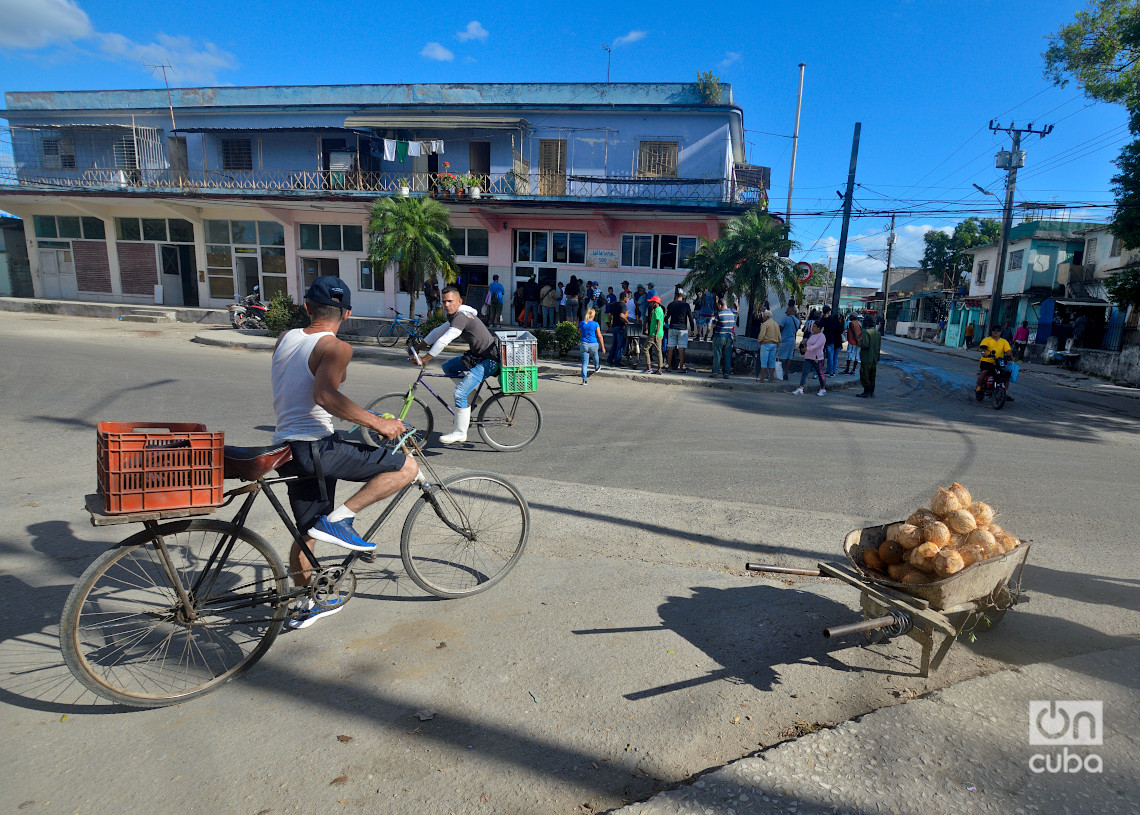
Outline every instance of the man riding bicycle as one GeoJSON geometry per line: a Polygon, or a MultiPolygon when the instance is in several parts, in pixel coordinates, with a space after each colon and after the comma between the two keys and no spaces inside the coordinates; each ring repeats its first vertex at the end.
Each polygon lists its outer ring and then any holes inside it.
{"type": "MultiPolygon", "coordinates": [[[[981,351],[980,368],[977,380],[975,396],[978,401],[982,401],[985,380],[988,373],[993,373],[996,379],[998,372],[998,360],[1010,361],[1012,350],[1009,342],[1002,337],[1002,327],[996,324],[991,327],[990,336],[982,340],[978,347],[981,351]]],[[[1009,385],[1007,381],[1006,388],[1006,401],[1010,402],[1014,401],[1009,392],[1009,385]]]]}
{"type": "Polygon", "coordinates": [[[474,308],[464,305],[458,287],[450,285],[442,290],[442,304],[447,320],[431,332],[416,346],[417,350],[429,349],[420,358],[420,365],[425,366],[452,342],[462,337],[470,349],[461,356],[449,360],[441,366],[446,375],[463,379],[455,388],[455,425],[453,431],[440,437],[441,443],[450,444],[466,441],[471,418],[471,410],[467,398],[487,377],[497,375],[499,368],[499,343],[482,322],[474,308]]]}

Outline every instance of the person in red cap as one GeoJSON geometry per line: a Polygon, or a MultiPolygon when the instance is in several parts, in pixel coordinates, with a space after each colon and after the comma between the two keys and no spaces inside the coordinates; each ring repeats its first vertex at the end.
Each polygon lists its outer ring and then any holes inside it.
{"type": "Polygon", "coordinates": [[[662,354],[662,340],[664,333],[664,312],[661,306],[661,298],[653,294],[647,300],[648,313],[646,342],[643,349],[645,363],[644,373],[661,374],[663,361],[662,354]],[[651,350],[655,350],[657,358],[657,367],[655,371],[651,371],[651,350]]]}

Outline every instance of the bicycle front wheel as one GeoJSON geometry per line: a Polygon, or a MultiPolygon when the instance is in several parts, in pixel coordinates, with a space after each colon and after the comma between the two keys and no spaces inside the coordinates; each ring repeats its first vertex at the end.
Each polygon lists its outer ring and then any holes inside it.
{"type": "MultiPolygon", "coordinates": [[[[415,396],[404,411],[407,397],[407,391],[399,393],[382,394],[367,405],[365,409],[381,415],[388,413],[419,430],[422,436],[421,447],[427,446],[434,427],[434,417],[426,404],[415,396]]],[[[366,443],[373,447],[377,447],[387,441],[372,429],[361,427],[361,433],[366,443]]]]}
{"type": "Polygon", "coordinates": [[[408,337],[408,331],[401,323],[392,321],[386,327],[381,329],[377,335],[377,341],[380,346],[385,347],[392,347],[408,337]]]}
{"type": "Polygon", "coordinates": [[[477,426],[479,434],[488,445],[499,451],[515,451],[523,448],[536,438],[542,426],[542,413],[537,403],[526,394],[510,394],[498,393],[487,401],[479,412],[477,426]]]}
{"type": "Polygon", "coordinates": [[[79,682],[103,698],[134,707],[155,707],[183,702],[206,693],[243,673],[264,655],[280,631],[287,609],[282,595],[286,591],[284,566],[265,540],[240,526],[213,520],[184,520],[140,532],[98,558],[79,579],[66,600],[61,621],[60,642],[66,664],[79,682]],[[181,600],[172,580],[177,579],[190,599],[189,609],[181,600]],[[157,546],[164,543],[170,561],[163,559],[157,546]]]}
{"type": "Polygon", "coordinates": [[[401,537],[401,555],[405,569],[416,584],[433,595],[445,598],[458,598],[485,591],[503,579],[521,558],[529,536],[529,508],[518,489],[497,474],[475,472],[451,476],[413,505],[405,521],[401,537]]]}

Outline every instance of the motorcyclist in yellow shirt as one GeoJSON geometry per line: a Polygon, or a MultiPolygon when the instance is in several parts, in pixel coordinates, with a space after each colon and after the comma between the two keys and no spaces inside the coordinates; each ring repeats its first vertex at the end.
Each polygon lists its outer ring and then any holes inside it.
{"type": "MultiPolygon", "coordinates": [[[[986,376],[988,372],[993,372],[997,377],[997,361],[1003,359],[1007,361],[1012,360],[1012,350],[1009,342],[1002,337],[1002,330],[1000,325],[996,324],[991,327],[990,335],[981,341],[979,348],[981,352],[980,367],[977,382],[975,396],[978,401],[983,400],[983,390],[986,376]]],[[[1007,401],[1012,402],[1013,398],[1009,393],[1009,381],[1006,382],[1007,401]]]]}

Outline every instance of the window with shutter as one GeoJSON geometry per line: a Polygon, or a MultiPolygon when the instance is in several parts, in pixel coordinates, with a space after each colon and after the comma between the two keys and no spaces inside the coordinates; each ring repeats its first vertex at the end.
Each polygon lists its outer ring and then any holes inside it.
{"type": "Polygon", "coordinates": [[[250,139],[221,139],[222,167],[227,170],[252,170],[252,147],[250,139]]]}
{"type": "Polygon", "coordinates": [[[638,157],[638,176],[649,178],[676,178],[678,173],[678,156],[679,146],[677,142],[654,141],[642,141],[640,145],[638,157]]]}
{"type": "Polygon", "coordinates": [[[540,195],[549,196],[562,196],[566,194],[566,140],[540,140],[540,195]]]}

